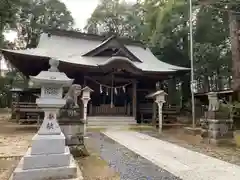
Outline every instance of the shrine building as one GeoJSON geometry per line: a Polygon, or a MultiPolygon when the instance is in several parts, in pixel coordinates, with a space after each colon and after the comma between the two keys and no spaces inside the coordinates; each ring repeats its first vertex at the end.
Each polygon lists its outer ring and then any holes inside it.
{"type": "Polygon", "coordinates": [[[80,84],[82,87],[87,86],[94,90],[91,95],[91,100],[88,106],[88,116],[117,116],[132,117],[135,119],[139,119],[141,115],[141,111],[142,107],[150,106],[152,109],[152,105],[146,97],[147,94],[156,91],[156,83],[187,72],[189,68],[180,67],[163,62],[154,56],[153,54],[143,43],[113,36],[108,37],[71,31],[51,29],[44,32],[41,36],[37,47],[32,49],[18,50],[10,50],[6,49],[2,50],[5,59],[9,61],[13,67],[17,69],[27,77],[37,75],[40,71],[49,69],[49,59],[53,58],[60,61],[59,70],[66,73],[69,78],[75,79],[74,84],[80,84]]]}

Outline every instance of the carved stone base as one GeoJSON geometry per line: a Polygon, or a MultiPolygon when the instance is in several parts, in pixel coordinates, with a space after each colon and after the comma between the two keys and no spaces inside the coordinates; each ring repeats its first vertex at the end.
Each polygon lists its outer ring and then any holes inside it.
{"type": "Polygon", "coordinates": [[[204,117],[207,119],[229,119],[230,118],[230,114],[225,112],[217,111],[207,111],[205,112],[204,113],[204,117]]]}
{"type": "Polygon", "coordinates": [[[77,121],[72,121],[64,122],[60,122],[60,126],[62,131],[66,138],[66,145],[71,146],[80,146],[84,145],[84,124],[79,120],[77,121]]]}
{"type": "Polygon", "coordinates": [[[208,142],[209,143],[218,145],[219,144],[231,144],[233,140],[233,121],[231,120],[225,119],[227,120],[207,119],[202,119],[200,120],[201,124],[201,137],[202,137],[204,142],[208,142]]]}

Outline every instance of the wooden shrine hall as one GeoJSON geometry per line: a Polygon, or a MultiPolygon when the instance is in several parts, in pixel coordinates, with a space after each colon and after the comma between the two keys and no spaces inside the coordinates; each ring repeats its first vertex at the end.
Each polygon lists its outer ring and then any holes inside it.
{"type": "Polygon", "coordinates": [[[51,57],[60,61],[59,70],[66,73],[69,78],[75,79],[74,84],[80,84],[82,87],[87,86],[95,91],[91,94],[91,100],[88,106],[88,116],[129,116],[139,119],[141,115],[143,107],[148,107],[152,110],[152,100],[147,99],[146,95],[152,92],[156,91],[156,83],[174,76],[178,76],[190,70],[187,68],[176,66],[163,62],[156,58],[148,48],[143,43],[113,36],[108,37],[71,31],[55,29],[47,29],[41,36],[37,48],[22,50],[9,50],[3,49],[2,52],[4,56],[12,65],[26,76],[36,76],[40,71],[49,69],[48,61],[51,57]]]}

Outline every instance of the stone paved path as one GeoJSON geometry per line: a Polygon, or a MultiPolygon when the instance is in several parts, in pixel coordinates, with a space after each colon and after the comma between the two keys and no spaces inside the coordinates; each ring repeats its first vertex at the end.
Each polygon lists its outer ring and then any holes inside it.
{"type": "Polygon", "coordinates": [[[119,173],[120,177],[121,180],[179,180],[181,179],[177,177],[163,169],[154,164],[148,160],[138,155],[132,151],[104,135],[97,132],[87,133],[88,138],[93,142],[93,147],[101,157],[103,159],[108,162],[111,168],[112,168],[117,172],[119,173]]]}
{"type": "Polygon", "coordinates": [[[123,145],[136,153],[149,160],[158,166],[179,177],[184,180],[240,180],[240,167],[208,156],[201,154],[167,142],[151,137],[147,135],[132,131],[117,131],[109,130],[103,133],[110,138],[123,145]]]}

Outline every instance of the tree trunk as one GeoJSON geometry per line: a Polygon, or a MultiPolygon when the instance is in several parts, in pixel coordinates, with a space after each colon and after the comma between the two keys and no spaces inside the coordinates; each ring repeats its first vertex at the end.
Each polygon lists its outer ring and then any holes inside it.
{"type": "Polygon", "coordinates": [[[231,41],[232,59],[232,63],[233,81],[234,82],[232,85],[233,90],[240,90],[240,49],[239,36],[237,32],[238,31],[240,26],[238,21],[237,20],[236,15],[235,15],[231,12],[229,12],[229,19],[230,37],[231,41]]]}

